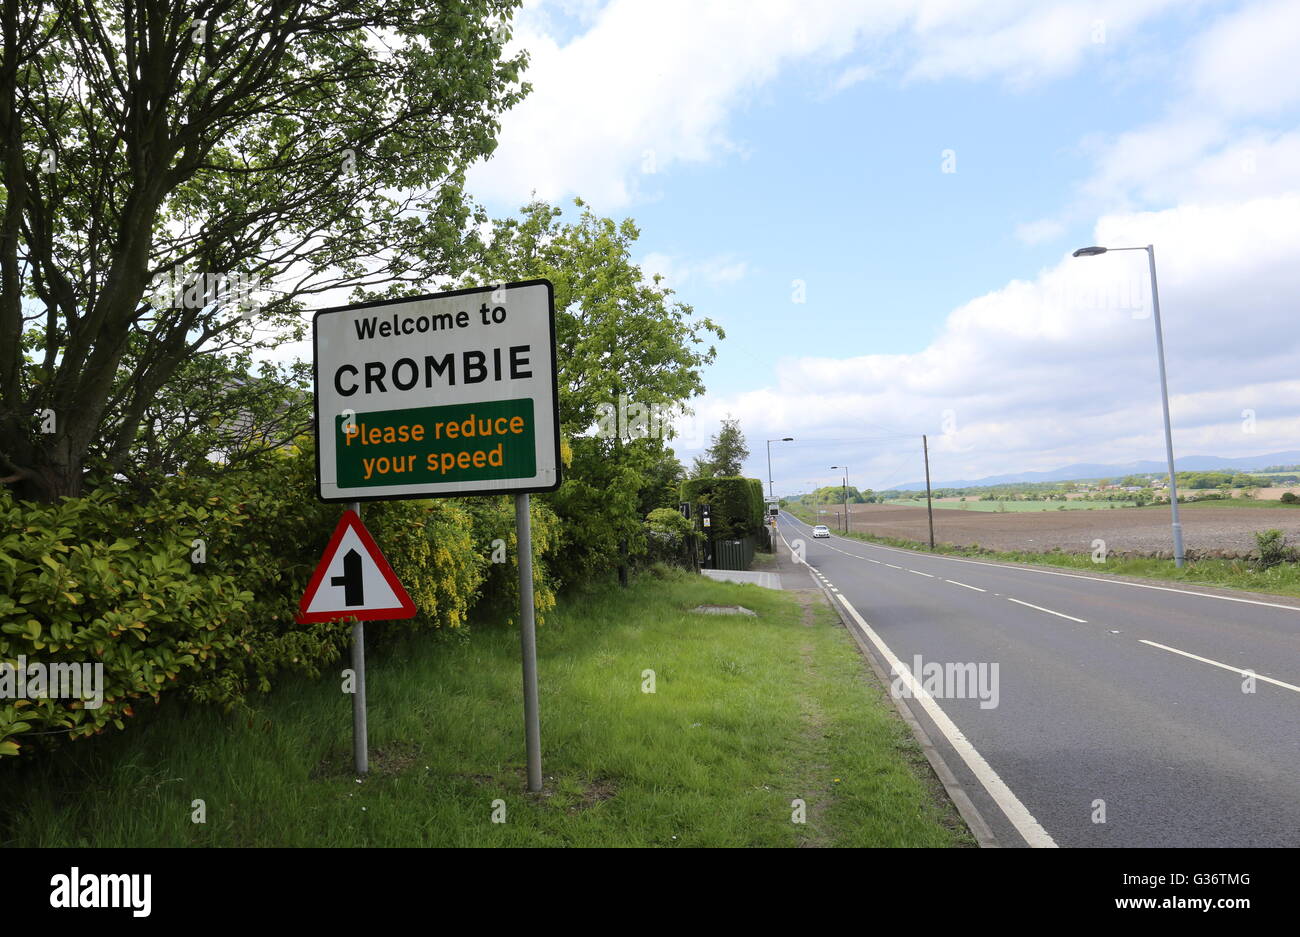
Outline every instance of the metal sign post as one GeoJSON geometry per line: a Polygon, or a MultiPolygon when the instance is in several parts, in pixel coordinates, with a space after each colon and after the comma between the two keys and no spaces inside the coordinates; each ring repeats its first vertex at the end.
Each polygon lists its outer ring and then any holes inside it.
{"type": "Polygon", "coordinates": [[[515,496],[518,554],[520,617],[520,636],[522,660],[528,791],[535,792],[542,791],[542,782],[535,621],[535,616],[530,507],[530,495],[524,492],[515,496]]]}
{"type": "MultiPolygon", "coordinates": [[[[354,766],[357,774],[364,775],[368,773],[368,733],[367,728],[364,635],[364,623],[358,619],[352,626],[351,664],[354,675],[353,714],[353,742],[354,766]]],[[[350,507],[359,517],[361,514],[361,502],[351,502],[350,507]]]]}
{"type": "Polygon", "coordinates": [[[351,668],[353,676],[353,750],[356,773],[363,775],[368,772],[364,627],[365,620],[409,619],[416,614],[415,606],[360,518],[361,502],[352,502],[341,518],[300,602],[298,623],[352,620],[351,668]]]}

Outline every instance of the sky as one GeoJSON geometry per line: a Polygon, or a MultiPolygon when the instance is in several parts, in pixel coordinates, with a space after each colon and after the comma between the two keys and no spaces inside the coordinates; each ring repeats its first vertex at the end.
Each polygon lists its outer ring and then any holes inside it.
{"type": "Polygon", "coordinates": [[[1146,253],[1138,250],[1072,259],[1080,245],[1155,246],[1176,455],[1246,456],[1300,447],[1300,1],[1000,0],[745,0],[537,0],[517,14],[511,46],[529,50],[532,95],[503,117],[498,150],[469,174],[469,190],[496,218],[514,213],[533,195],[562,203],[581,196],[600,214],[634,218],[642,233],[634,260],[727,331],[692,417],[679,421],[674,447],[687,465],[727,415],[738,419],[752,452],[745,474],[767,479],[765,439],[795,438],[772,444],[772,478],[778,495],[839,482],[848,464],[850,484],[879,489],[923,478],[920,435],[929,435],[932,477],[940,480],[1165,456],[1146,253]]]}

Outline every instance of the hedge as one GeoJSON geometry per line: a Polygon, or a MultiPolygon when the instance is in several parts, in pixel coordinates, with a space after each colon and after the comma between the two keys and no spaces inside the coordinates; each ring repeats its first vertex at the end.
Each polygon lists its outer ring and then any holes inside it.
{"type": "MultiPolygon", "coordinates": [[[[104,701],[97,709],[68,699],[0,699],[0,756],[29,748],[27,736],[79,738],[125,724],[140,703],[182,689],[190,699],[230,708],[255,691],[268,691],[276,674],[295,671],[316,675],[339,655],[351,635],[348,623],[297,624],[297,604],[341,511],[341,506],[323,504],[314,496],[313,454],[306,450],[279,455],[259,475],[224,479],[172,478],[144,501],[125,491],[102,490],[55,504],[20,502],[0,491],[0,661],[10,664],[103,663],[104,701]]],[[[420,611],[414,619],[370,631],[379,638],[400,631],[461,628],[486,587],[511,599],[517,595],[513,505],[508,497],[382,502],[366,505],[364,519],[420,611]]],[[[556,600],[549,564],[559,546],[559,523],[552,511],[534,501],[535,593],[540,622],[556,600]]]]}
{"type": "Polygon", "coordinates": [[[763,523],[764,500],[760,480],[737,477],[691,478],[681,484],[681,499],[696,505],[705,504],[710,505],[711,533],[712,538],[732,539],[755,534],[763,523]]]}

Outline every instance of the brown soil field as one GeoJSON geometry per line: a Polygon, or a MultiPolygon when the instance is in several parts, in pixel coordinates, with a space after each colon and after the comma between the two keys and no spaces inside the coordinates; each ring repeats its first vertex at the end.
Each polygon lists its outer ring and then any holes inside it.
{"type": "MultiPolygon", "coordinates": [[[[974,545],[998,550],[1043,552],[1054,548],[1073,553],[1091,553],[1094,539],[1103,539],[1110,554],[1172,557],[1172,536],[1168,506],[1159,507],[1102,509],[1095,511],[983,512],[936,509],[934,513],[935,542],[964,546],[974,545]]],[[[1228,557],[1249,555],[1255,548],[1254,532],[1276,527],[1286,533],[1288,542],[1300,546],[1300,508],[1229,507],[1180,505],[1185,547],[1189,557],[1228,557]]],[[[927,511],[922,507],[862,504],[850,506],[851,527],[855,532],[924,542],[928,540],[927,511]]],[[[834,526],[834,519],[822,519],[824,523],[834,526]]]]}

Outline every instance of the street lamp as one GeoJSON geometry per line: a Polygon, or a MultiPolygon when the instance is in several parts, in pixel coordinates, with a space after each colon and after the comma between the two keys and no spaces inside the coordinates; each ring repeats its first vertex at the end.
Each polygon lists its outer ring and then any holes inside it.
{"type": "Polygon", "coordinates": [[[847,475],[850,468],[846,465],[842,467],[838,466],[832,466],[832,470],[841,469],[844,473],[842,485],[842,492],[844,511],[844,526],[846,535],[849,531],[849,523],[847,493],[847,475]]]}
{"type": "Polygon", "coordinates": [[[1073,252],[1074,257],[1101,255],[1109,251],[1130,250],[1143,250],[1147,252],[1150,272],[1156,342],[1169,478],[1169,486],[1175,559],[1176,567],[1181,568],[1184,564],[1184,551],[1181,525],[1179,520],[1175,465],[1173,451],[1162,331],[1153,244],[1142,247],[1109,248],[1097,246],[1083,247],[1073,252]]]}
{"type": "Polygon", "coordinates": [[[774,497],[773,490],[773,483],[771,467],[771,458],[770,445],[772,441],[793,441],[793,437],[783,437],[779,439],[770,439],[766,441],[767,445],[767,454],[769,485],[769,501],[774,497]]]}

